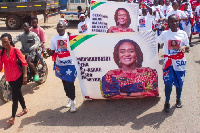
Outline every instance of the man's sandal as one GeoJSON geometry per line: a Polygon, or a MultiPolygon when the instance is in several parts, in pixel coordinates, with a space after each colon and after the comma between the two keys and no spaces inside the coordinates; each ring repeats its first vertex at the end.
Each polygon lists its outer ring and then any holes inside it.
{"type": "Polygon", "coordinates": [[[14,118],[10,118],[7,122],[9,124],[13,125],[15,120],[14,118]]]}
{"type": "Polygon", "coordinates": [[[15,116],[20,117],[26,114],[28,111],[27,109],[23,109],[25,110],[21,110],[23,111],[21,112],[17,115],[15,116]]]}

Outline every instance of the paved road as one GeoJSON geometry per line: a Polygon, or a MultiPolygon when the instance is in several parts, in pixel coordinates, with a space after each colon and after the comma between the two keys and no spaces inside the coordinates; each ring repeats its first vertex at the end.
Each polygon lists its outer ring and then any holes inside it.
{"type": "MultiPolygon", "coordinates": [[[[198,36],[194,36],[192,41],[195,46],[191,48],[191,52],[186,53],[187,63],[187,68],[186,77],[183,89],[182,98],[184,106],[180,109],[175,109],[175,90],[174,88],[171,97],[171,111],[167,114],[163,112],[163,107],[165,99],[164,96],[164,85],[162,79],[162,63],[161,65],[162,51],[159,56],[159,64],[160,98],[151,98],[128,100],[113,100],[107,101],[103,100],[83,101],[78,81],[77,79],[75,83],[76,91],[77,113],[70,113],[68,109],[64,107],[67,102],[62,85],[61,81],[55,77],[52,68],[52,62],[50,58],[46,59],[49,69],[49,74],[47,80],[44,84],[40,85],[33,83],[28,84],[22,88],[23,92],[29,112],[24,116],[20,118],[16,118],[15,124],[12,126],[8,126],[5,121],[11,116],[11,102],[4,104],[0,101],[0,108],[1,112],[0,117],[0,132],[12,133],[17,132],[23,133],[32,132],[36,133],[39,132],[45,132],[52,133],[56,132],[61,133],[67,132],[79,133],[83,133],[87,132],[91,133],[95,132],[102,133],[106,132],[111,133],[146,132],[150,133],[154,132],[163,133],[200,133],[200,89],[199,83],[200,77],[200,53],[199,55],[200,47],[200,43],[196,42],[199,38],[198,36]]],[[[49,46],[51,37],[56,34],[55,26],[60,16],[55,16],[50,18],[47,24],[40,23],[45,29],[47,37],[47,47],[49,46]]],[[[0,25],[0,35],[4,32],[10,32],[14,37],[23,30],[13,31],[9,31],[4,28],[3,25],[0,25]]],[[[67,30],[73,33],[77,33],[76,24],[70,26],[67,30]]],[[[18,112],[21,111],[21,107],[19,106],[18,112]]]]}

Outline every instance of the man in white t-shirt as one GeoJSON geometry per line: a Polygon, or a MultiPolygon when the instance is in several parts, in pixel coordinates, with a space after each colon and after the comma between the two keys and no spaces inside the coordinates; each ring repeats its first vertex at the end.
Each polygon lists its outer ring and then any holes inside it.
{"type": "Polygon", "coordinates": [[[141,6],[142,12],[142,16],[139,16],[138,19],[138,31],[150,31],[152,30],[152,26],[154,18],[152,15],[152,11],[151,7],[147,6],[145,3],[141,2],[142,8],[141,6]],[[149,14],[148,12],[149,9],[149,14]],[[148,7],[148,11],[147,9],[148,7]]]}
{"type": "Polygon", "coordinates": [[[79,21],[78,28],[79,33],[83,34],[87,34],[88,30],[88,27],[86,22],[85,21],[85,15],[83,14],[82,13],[79,17],[80,23],[79,21]]]}
{"type": "Polygon", "coordinates": [[[67,39],[68,41],[68,34],[64,31],[66,30],[66,26],[64,22],[58,22],[57,27],[57,29],[58,35],[57,35],[52,38],[50,48],[47,49],[48,54],[51,56],[54,62],[54,68],[56,76],[61,79],[63,84],[66,95],[69,99],[68,104],[67,103],[66,107],[70,108],[70,112],[76,112],[75,103],[74,98],[75,100],[75,88],[74,83],[76,76],[76,70],[71,58],[70,53],[68,49],[69,45],[67,39]]]}

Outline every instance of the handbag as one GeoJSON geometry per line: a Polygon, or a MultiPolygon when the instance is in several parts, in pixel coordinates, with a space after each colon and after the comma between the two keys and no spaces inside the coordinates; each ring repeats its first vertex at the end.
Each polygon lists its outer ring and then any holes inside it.
{"type": "Polygon", "coordinates": [[[16,48],[14,49],[17,59],[18,66],[22,73],[23,73],[22,65],[21,61],[18,57],[17,53],[16,52],[16,48]]]}

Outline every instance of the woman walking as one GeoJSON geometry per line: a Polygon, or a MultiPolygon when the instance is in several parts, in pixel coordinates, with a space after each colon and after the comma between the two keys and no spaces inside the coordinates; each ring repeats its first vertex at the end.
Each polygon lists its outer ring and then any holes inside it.
{"type": "Polygon", "coordinates": [[[6,33],[5,33],[1,35],[1,39],[3,48],[2,49],[0,52],[1,57],[0,58],[0,70],[2,70],[4,64],[4,71],[5,77],[12,89],[12,102],[13,100],[12,109],[12,114],[11,118],[7,121],[7,123],[12,124],[14,124],[16,112],[18,107],[18,101],[19,101],[22,107],[22,112],[17,115],[19,117],[27,113],[28,110],[27,110],[23,96],[21,90],[22,84],[27,84],[27,63],[24,56],[23,55],[19,49],[14,48],[14,46],[12,42],[12,37],[10,34],[6,33]],[[20,69],[18,65],[18,59],[21,61],[22,65],[23,73],[20,69]]]}

